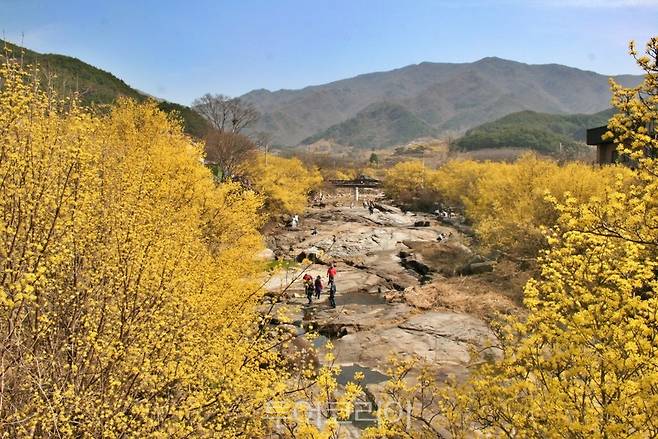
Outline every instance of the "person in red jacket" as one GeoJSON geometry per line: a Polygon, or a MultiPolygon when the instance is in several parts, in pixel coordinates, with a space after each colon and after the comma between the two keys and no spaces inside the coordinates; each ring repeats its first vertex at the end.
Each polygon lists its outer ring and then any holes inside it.
{"type": "Polygon", "coordinates": [[[328,270],[327,269],[327,274],[329,282],[335,281],[334,280],[334,279],[337,273],[337,271],[335,267],[335,263],[332,263],[328,270]]]}
{"type": "Polygon", "coordinates": [[[313,291],[314,291],[313,280],[312,276],[307,273],[303,276],[303,281],[308,302],[310,304],[312,303],[313,291]]]}

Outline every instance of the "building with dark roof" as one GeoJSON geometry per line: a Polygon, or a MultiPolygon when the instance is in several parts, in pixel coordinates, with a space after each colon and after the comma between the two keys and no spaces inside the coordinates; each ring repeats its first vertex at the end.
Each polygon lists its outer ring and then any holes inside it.
{"type": "MultiPolygon", "coordinates": [[[[628,166],[634,169],[638,166],[637,160],[632,159],[628,156],[624,154],[620,155],[617,149],[618,144],[614,143],[611,139],[603,139],[604,134],[608,131],[607,125],[599,127],[593,128],[587,130],[587,144],[597,146],[597,161],[600,165],[618,163],[628,166]]],[[[658,134],[655,121],[646,124],[647,134],[658,140],[658,134]]],[[[645,157],[650,157],[654,158],[658,157],[658,149],[648,145],[643,152],[645,157]]]]}
{"type": "Polygon", "coordinates": [[[601,127],[592,128],[587,130],[587,144],[590,145],[596,146],[597,150],[597,161],[599,165],[617,163],[619,160],[619,156],[617,150],[617,145],[610,139],[603,140],[603,136],[608,130],[607,126],[599,126],[601,127]]]}

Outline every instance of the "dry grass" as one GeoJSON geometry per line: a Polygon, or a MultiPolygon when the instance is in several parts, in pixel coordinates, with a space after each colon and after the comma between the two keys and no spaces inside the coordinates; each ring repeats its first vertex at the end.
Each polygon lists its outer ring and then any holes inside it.
{"type": "MultiPolygon", "coordinates": [[[[419,242],[405,242],[405,244],[413,250],[415,254],[420,255],[422,259],[429,267],[445,276],[452,276],[469,261],[473,258],[474,254],[469,249],[467,245],[468,240],[456,233],[448,242],[429,242],[425,241],[419,242]],[[467,242],[463,244],[462,240],[467,242]]],[[[446,228],[444,229],[449,231],[452,229],[446,228]]]]}
{"type": "Polygon", "coordinates": [[[492,161],[495,162],[513,162],[519,159],[524,154],[532,152],[530,149],[518,148],[487,148],[465,152],[456,152],[451,154],[450,158],[456,160],[492,161]]]}
{"type": "Polygon", "coordinates": [[[487,321],[491,321],[500,315],[523,314],[522,295],[523,287],[529,278],[531,273],[517,271],[511,263],[503,262],[498,264],[494,272],[475,276],[439,278],[428,284],[409,288],[403,294],[404,300],[409,304],[420,309],[426,310],[430,309],[447,310],[475,315],[487,321]]]}

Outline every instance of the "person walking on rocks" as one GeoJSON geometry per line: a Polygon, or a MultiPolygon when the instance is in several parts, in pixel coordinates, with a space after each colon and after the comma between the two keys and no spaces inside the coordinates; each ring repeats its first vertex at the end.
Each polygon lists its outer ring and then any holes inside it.
{"type": "Polygon", "coordinates": [[[328,282],[330,283],[335,280],[334,279],[337,273],[337,271],[335,267],[335,263],[332,263],[328,269],[327,272],[328,282]]]}
{"type": "Polygon", "coordinates": [[[335,297],[336,291],[336,287],[335,282],[333,278],[331,278],[329,282],[329,303],[332,308],[336,308],[335,297]]]}
{"type": "Polygon", "coordinates": [[[315,288],[315,295],[316,299],[319,299],[322,291],[323,290],[323,286],[322,282],[321,277],[322,276],[318,275],[315,280],[314,286],[315,288]]]}
{"type": "Polygon", "coordinates": [[[303,279],[305,290],[309,306],[312,302],[313,292],[314,291],[313,280],[312,276],[307,273],[303,277],[303,279]]]}

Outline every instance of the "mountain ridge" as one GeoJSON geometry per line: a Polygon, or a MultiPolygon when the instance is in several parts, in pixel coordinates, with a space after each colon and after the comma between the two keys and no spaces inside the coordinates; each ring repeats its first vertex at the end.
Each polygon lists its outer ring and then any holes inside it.
{"type": "Polygon", "coordinates": [[[241,96],[246,96],[253,93],[264,92],[273,94],[278,92],[301,91],[311,88],[334,84],[339,82],[382,73],[388,73],[397,71],[412,67],[427,65],[452,65],[475,64],[491,61],[499,61],[518,64],[518,65],[546,67],[550,66],[565,67],[571,70],[576,70],[585,73],[590,73],[607,77],[635,77],[639,75],[628,74],[608,75],[590,70],[573,67],[557,63],[544,63],[536,64],[528,63],[495,56],[488,56],[469,62],[457,63],[424,61],[417,63],[408,64],[404,66],[388,70],[378,70],[373,72],[363,73],[348,77],[334,80],[324,83],[312,84],[298,88],[282,88],[273,90],[263,87],[250,90],[241,96]]]}
{"type": "MultiPolygon", "coordinates": [[[[263,116],[253,130],[270,132],[278,145],[296,145],[309,138],[315,138],[330,127],[350,120],[371,104],[378,102],[400,104],[435,130],[438,135],[458,135],[473,127],[518,111],[527,110],[557,114],[594,113],[608,108],[610,96],[608,77],[591,71],[555,64],[527,64],[496,57],[486,57],[471,63],[445,63],[423,62],[381,72],[373,72],[295,90],[285,89],[274,91],[259,89],[244,94],[241,98],[253,104],[263,116]]],[[[614,79],[626,86],[638,84],[642,77],[634,75],[616,75],[614,79]]]]}

